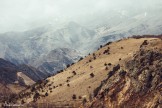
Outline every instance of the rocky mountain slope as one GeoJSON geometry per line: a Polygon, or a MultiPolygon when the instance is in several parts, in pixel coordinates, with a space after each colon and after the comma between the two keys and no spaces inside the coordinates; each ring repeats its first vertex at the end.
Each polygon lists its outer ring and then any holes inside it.
{"type": "Polygon", "coordinates": [[[50,77],[45,80],[40,81],[36,84],[22,92],[17,96],[11,98],[12,102],[10,103],[21,103],[28,107],[30,106],[49,107],[66,107],[64,106],[73,107],[78,107],[101,108],[105,107],[106,108],[110,107],[114,108],[119,107],[139,107],[148,108],[161,107],[162,96],[161,95],[161,84],[162,80],[161,75],[162,66],[161,68],[162,48],[162,41],[160,38],[152,37],[145,37],[141,38],[130,38],[117,41],[112,43],[110,42],[103,46],[97,51],[84,58],[84,59],[69,67],[62,72],[50,77]]]}
{"type": "Polygon", "coordinates": [[[136,108],[134,107],[147,108],[161,108],[162,106],[162,102],[161,104],[162,98],[161,92],[162,86],[162,51],[161,46],[162,48],[162,42],[158,42],[156,43],[152,41],[144,41],[142,45],[140,46],[140,50],[136,53],[135,53],[131,59],[127,59],[125,64],[124,67],[119,67],[121,66],[120,64],[114,67],[108,74],[107,78],[102,81],[100,85],[96,88],[94,93],[95,97],[90,104],[85,107],[92,108],[99,108],[108,107],[114,108],[123,107],[136,108]]]}
{"type": "MultiPolygon", "coordinates": [[[[114,9],[107,12],[103,12],[93,13],[96,15],[91,15],[85,19],[87,21],[82,21],[84,18],[78,22],[71,21],[64,22],[66,23],[51,24],[30,30],[22,32],[11,32],[0,34],[0,57],[11,62],[15,64],[27,64],[44,71],[45,74],[53,74],[62,69],[65,68],[65,65],[70,64],[69,60],[75,62],[74,58],[67,58],[70,59],[66,62],[63,55],[58,61],[64,61],[64,65],[60,64],[56,65],[57,61],[55,60],[49,62],[45,61],[53,54],[52,57],[57,56],[50,52],[54,50],[60,51],[57,49],[63,50],[63,47],[75,52],[73,49],[77,49],[76,53],[77,57],[84,56],[98,49],[98,46],[107,43],[107,42],[116,40],[134,35],[138,35],[151,34],[155,35],[161,34],[162,24],[161,20],[162,16],[160,12],[161,12],[162,8],[158,6],[155,8],[143,9],[131,8],[130,10],[124,9],[114,9]]],[[[70,56],[68,54],[64,56],[70,56]]]]}
{"type": "Polygon", "coordinates": [[[33,63],[34,65],[34,66],[38,67],[38,70],[42,71],[44,73],[48,73],[50,75],[59,71],[62,70],[68,66],[66,65],[71,65],[73,63],[77,62],[80,58],[82,56],[78,56],[81,54],[79,53],[75,50],[70,49],[66,48],[56,48],[56,49],[49,52],[48,54],[37,60],[33,63]]]}

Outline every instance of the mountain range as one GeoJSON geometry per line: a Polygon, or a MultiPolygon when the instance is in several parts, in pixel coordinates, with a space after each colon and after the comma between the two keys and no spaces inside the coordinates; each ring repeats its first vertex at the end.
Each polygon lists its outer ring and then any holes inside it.
{"type": "Polygon", "coordinates": [[[156,9],[148,10],[144,9],[139,12],[139,10],[130,11],[126,10],[119,10],[121,9],[115,10],[115,9],[107,12],[109,14],[105,14],[106,12],[100,12],[97,17],[90,16],[89,20],[87,19],[85,23],[81,20],[80,24],[77,22],[72,21],[70,22],[51,24],[30,30],[22,32],[11,32],[0,34],[0,57],[17,65],[26,64],[32,66],[41,71],[44,71],[44,74],[49,75],[53,74],[60,70],[65,69],[66,65],[74,63],[82,56],[82,57],[90,53],[99,48],[99,46],[108,42],[135,35],[153,34],[156,35],[161,34],[162,24],[161,20],[162,16],[158,11],[162,10],[160,7],[156,9]]]}
{"type": "Polygon", "coordinates": [[[162,55],[161,49],[162,43],[162,36],[153,36],[137,36],[133,38],[122,39],[114,42],[110,42],[104,45],[99,49],[76,63],[57,74],[40,81],[18,94],[13,97],[9,98],[8,102],[13,103],[22,104],[26,107],[38,107],[42,108],[46,107],[51,108],[61,107],[84,108],[103,108],[131,107],[150,108],[161,107],[162,103],[161,88],[162,75],[161,73],[162,67],[161,63],[162,55]]]}
{"type": "Polygon", "coordinates": [[[22,32],[9,32],[0,34],[0,58],[2,58],[0,61],[1,68],[0,69],[1,73],[0,77],[1,81],[2,93],[7,90],[14,91],[16,91],[12,84],[18,88],[23,88],[19,90],[21,91],[26,86],[28,86],[36,82],[44,79],[50,76],[61,72],[71,65],[77,62],[81,58],[93,52],[108,42],[117,40],[125,38],[131,36],[136,35],[151,34],[155,34],[157,35],[162,33],[161,28],[162,30],[162,15],[159,13],[162,9],[159,7],[158,9],[150,10],[133,11],[123,10],[113,10],[106,12],[109,14],[105,14],[105,12],[100,12],[97,17],[89,16],[85,22],[81,20],[80,22],[74,21],[67,22],[63,23],[49,24],[41,27],[26,31],[22,32]]]}

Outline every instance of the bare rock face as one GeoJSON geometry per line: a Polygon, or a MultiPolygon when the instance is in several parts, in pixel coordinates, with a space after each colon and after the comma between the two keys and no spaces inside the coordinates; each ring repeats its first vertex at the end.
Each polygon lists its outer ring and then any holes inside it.
{"type": "Polygon", "coordinates": [[[162,53],[158,50],[149,50],[142,48],[141,48],[139,52],[138,52],[134,55],[133,59],[126,62],[124,67],[120,68],[120,65],[114,67],[112,71],[108,72],[108,74],[107,79],[103,80],[103,81],[99,87],[94,91],[94,97],[96,94],[96,96],[92,102],[85,107],[94,108],[137,108],[135,107],[142,108],[161,108],[162,106],[162,53]]]}

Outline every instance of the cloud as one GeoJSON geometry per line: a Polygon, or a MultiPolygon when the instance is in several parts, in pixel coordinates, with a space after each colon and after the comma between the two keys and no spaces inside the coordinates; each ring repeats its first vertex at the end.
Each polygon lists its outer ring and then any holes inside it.
{"type": "Polygon", "coordinates": [[[82,15],[88,15],[91,13],[99,12],[101,11],[105,11],[118,8],[125,8],[127,7],[128,9],[132,7],[136,8],[143,7],[147,8],[148,7],[156,7],[157,4],[162,3],[161,0],[0,0],[0,28],[1,28],[0,32],[15,31],[19,31],[24,30],[43,24],[47,23],[50,20],[54,19],[65,20],[69,18],[75,19],[82,15]]]}

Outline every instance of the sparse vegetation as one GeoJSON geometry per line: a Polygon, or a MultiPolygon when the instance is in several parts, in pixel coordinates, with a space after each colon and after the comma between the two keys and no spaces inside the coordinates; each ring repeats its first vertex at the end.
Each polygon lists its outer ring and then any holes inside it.
{"type": "Polygon", "coordinates": [[[67,84],[68,87],[70,87],[70,84],[67,84]]]}
{"type": "Polygon", "coordinates": [[[109,49],[108,49],[104,51],[103,54],[109,54],[109,49]]]}
{"type": "Polygon", "coordinates": [[[93,73],[90,74],[90,75],[92,79],[95,75],[93,73]]]}
{"type": "Polygon", "coordinates": [[[82,56],[79,60],[79,61],[83,60],[83,58],[82,56]]]}
{"type": "Polygon", "coordinates": [[[48,96],[48,93],[46,91],[45,96],[48,96]]]}
{"type": "Polygon", "coordinates": [[[73,93],[72,99],[75,100],[77,99],[76,95],[74,94],[73,93]]]}
{"type": "Polygon", "coordinates": [[[107,63],[105,63],[104,66],[107,66],[107,63]]]}
{"type": "Polygon", "coordinates": [[[89,61],[90,62],[92,62],[91,58],[89,61]]]}
{"type": "Polygon", "coordinates": [[[113,64],[109,63],[107,64],[110,66],[113,64]]]}
{"type": "Polygon", "coordinates": [[[70,66],[70,64],[69,64],[65,67],[69,68],[70,66]]]}
{"type": "Polygon", "coordinates": [[[104,46],[109,45],[113,42],[109,42],[105,44],[106,45],[104,46]]]}
{"type": "Polygon", "coordinates": [[[82,99],[82,97],[80,96],[77,98],[82,99]]]}
{"type": "MultiPolygon", "coordinates": [[[[155,72],[160,72],[161,67],[161,63],[160,58],[162,57],[161,54],[157,53],[154,54],[153,51],[150,50],[146,52],[144,48],[141,48],[139,52],[135,53],[133,58],[131,58],[131,63],[125,56],[131,52],[127,52],[127,50],[131,50],[124,44],[123,52],[119,55],[115,54],[121,51],[119,46],[121,42],[111,45],[112,49],[112,55],[113,53],[118,56],[114,57],[104,55],[98,56],[98,54],[103,52],[105,49],[109,51],[110,48],[107,46],[101,50],[96,52],[85,58],[84,62],[80,62],[74,66],[73,65],[70,69],[64,70],[65,74],[63,73],[47,79],[48,81],[45,80],[39,81],[35,85],[28,88],[29,96],[26,91],[19,94],[18,99],[14,97],[15,101],[16,99],[21,103],[28,102],[28,97],[31,97],[31,102],[33,98],[33,100],[39,102],[39,98],[49,99],[53,97],[54,101],[67,99],[67,101],[80,102],[82,101],[83,105],[87,106],[92,102],[101,101],[105,102],[106,96],[110,99],[110,103],[115,101],[115,99],[118,99],[118,93],[120,94],[121,90],[125,89],[125,84],[129,84],[126,82],[128,81],[134,86],[130,86],[134,89],[128,88],[127,93],[131,92],[133,94],[134,91],[142,91],[142,94],[149,93],[147,90],[154,90],[155,87],[157,92],[160,87],[160,80],[160,73],[155,74],[155,72]],[[97,84],[92,84],[93,80],[97,82],[97,84]],[[140,80],[140,86],[136,81],[140,80]],[[159,86],[155,86],[155,82],[159,84],[159,86]],[[54,93],[58,91],[59,96],[54,93]],[[94,57],[97,57],[95,61],[93,61],[94,57]],[[92,61],[89,64],[89,58],[92,61]],[[39,93],[38,97],[35,93],[39,93]],[[64,80],[60,80],[61,77],[64,80]],[[59,87],[63,85],[65,87],[59,87]],[[97,86],[100,82],[102,83],[97,86]],[[45,97],[50,95],[50,97],[45,97]],[[119,57],[123,57],[122,59],[119,57]],[[122,62],[118,61],[122,60],[122,62]],[[94,90],[93,92],[92,94],[92,90],[94,90]],[[126,64],[123,63],[126,62],[126,64]],[[66,96],[66,98],[63,97],[66,96]],[[156,58],[154,59],[151,58],[156,58]],[[111,63],[108,62],[113,62],[111,63]],[[83,85],[78,85],[81,84],[83,85]],[[76,93],[78,94],[73,94],[76,93]],[[88,104],[87,102],[88,99],[88,104]]],[[[137,46],[139,50],[140,44],[137,44],[133,46],[137,46]]],[[[140,97],[130,97],[135,99],[140,97]]],[[[156,51],[160,48],[157,46],[156,51]]],[[[140,40],[141,44],[144,40],[140,40]]],[[[152,44],[151,41],[147,41],[151,43],[148,46],[152,44]]],[[[136,39],[132,39],[133,41],[136,39]]],[[[141,92],[137,92],[137,94],[139,93],[141,92]]],[[[155,50],[155,48],[152,49],[155,50]]],[[[125,96],[125,94],[122,95],[125,96]]],[[[12,99],[9,100],[12,101],[12,99]]],[[[93,107],[96,108],[98,107],[93,107]]]]}
{"type": "Polygon", "coordinates": [[[69,82],[69,80],[66,80],[66,82],[69,82]]]}
{"type": "Polygon", "coordinates": [[[93,59],[96,60],[96,56],[94,56],[93,59]]]}
{"type": "Polygon", "coordinates": [[[75,75],[78,74],[74,71],[72,72],[74,76],[75,75]]]}

